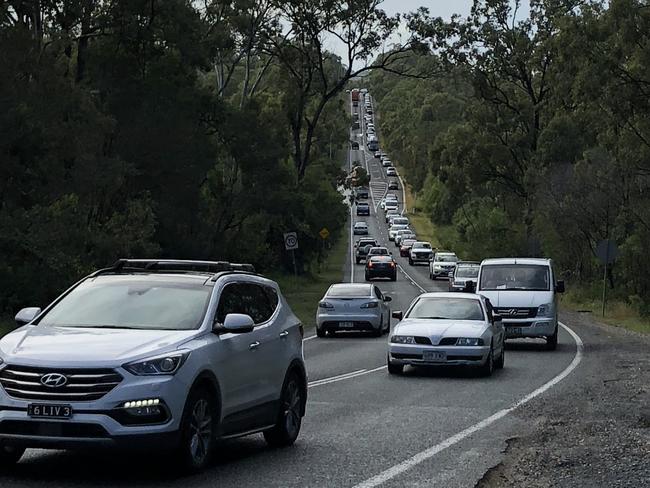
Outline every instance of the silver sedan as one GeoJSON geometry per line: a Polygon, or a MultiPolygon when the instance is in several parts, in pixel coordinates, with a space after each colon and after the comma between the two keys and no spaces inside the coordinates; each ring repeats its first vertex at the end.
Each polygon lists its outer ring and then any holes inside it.
{"type": "Polygon", "coordinates": [[[327,292],[319,303],[316,317],[317,337],[324,337],[326,333],[332,334],[338,331],[346,331],[355,330],[370,331],[377,337],[390,331],[390,310],[387,303],[391,301],[391,297],[382,293],[375,284],[364,284],[342,283],[331,285],[327,292]]]}
{"type": "Polygon", "coordinates": [[[505,356],[505,332],[501,317],[493,313],[491,303],[480,295],[465,293],[445,293],[435,292],[422,294],[414,300],[406,313],[393,312],[393,316],[401,321],[395,326],[389,341],[388,352],[388,371],[392,374],[401,374],[406,365],[417,366],[468,365],[478,367],[483,375],[490,376],[495,368],[503,368],[505,356]]]}

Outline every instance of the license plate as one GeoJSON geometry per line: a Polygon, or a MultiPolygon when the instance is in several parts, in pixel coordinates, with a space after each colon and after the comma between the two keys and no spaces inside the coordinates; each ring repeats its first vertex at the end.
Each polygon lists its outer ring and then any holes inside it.
{"type": "Polygon", "coordinates": [[[353,328],[354,324],[353,322],[340,322],[339,325],[342,328],[353,328]]]}
{"type": "Polygon", "coordinates": [[[444,352],[430,351],[424,351],[423,354],[423,359],[424,361],[433,362],[442,362],[446,361],[446,353],[444,352]]]}
{"type": "Polygon", "coordinates": [[[523,333],[523,329],[521,328],[507,328],[506,331],[508,335],[522,335],[523,333]]]}
{"type": "Polygon", "coordinates": [[[72,415],[72,409],[70,405],[37,404],[28,404],[28,415],[32,417],[45,418],[69,419],[72,415]]]}

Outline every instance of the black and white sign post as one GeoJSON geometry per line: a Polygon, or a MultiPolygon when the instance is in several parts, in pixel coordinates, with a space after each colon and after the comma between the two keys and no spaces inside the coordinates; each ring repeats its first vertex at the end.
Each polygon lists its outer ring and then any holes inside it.
{"type": "Polygon", "coordinates": [[[291,252],[292,259],[294,271],[294,275],[297,276],[297,268],[295,254],[295,250],[298,249],[298,240],[296,232],[289,232],[284,234],[285,249],[291,252]]]}
{"type": "Polygon", "coordinates": [[[596,255],[604,264],[603,290],[602,295],[602,316],[605,316],[607,280],[608,265],[614,262],[618,254],[618,249],[614,241],[610,240],[603,240],[599,242],[596,251],[596,255]]]}

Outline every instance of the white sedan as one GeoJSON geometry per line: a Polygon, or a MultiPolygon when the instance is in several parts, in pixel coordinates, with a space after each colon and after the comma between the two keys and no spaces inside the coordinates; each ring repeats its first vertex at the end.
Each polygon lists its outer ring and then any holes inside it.
{"type": "Polygon", "coordinates": [[[465,293],[432,292],[423,294],[415,299],[405,314],[399,311],[393,312],[393,317],[401,321],[395,326],[390,338],[388,348],[388,370],[390,374],[401,374],[406,365],[417,366],[466,365],[478,367],[481,373],[486,376],[490,376],[495,368],[503,368],[505,356],[505,332],[501,317],[493,313],[490,301],[480,295],[465,293]]]}

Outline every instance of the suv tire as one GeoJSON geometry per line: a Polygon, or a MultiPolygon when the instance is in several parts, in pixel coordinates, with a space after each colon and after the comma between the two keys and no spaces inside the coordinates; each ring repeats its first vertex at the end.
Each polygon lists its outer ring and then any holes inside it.
{"type": "Polygon", "coordinates": [[[214,396],[206,388],[196,388],[191,391],[186,403],[181,424],[181,437],[180,444],[177,449],[179,459],[184,470],[191,473],[199,472],[206,467],[211,460],[214,451],[216,427],[216,408],[214,396]]]}
{"type": "Polygon", "coordinates": [[[264,438],[269,445],[275,447],[287,447],[294,443],[300,432],[302,416],[302,407],[304,403],[304,392],[300,385],[300,381],[296,373],[290,372],[283,386],[280,402],[280,408],[277,421],[274,427],[263,432],[264,438]]]}
{"type": "Polygon", "coordinates": [[[26,449],[24,448],[12,446],[0,446],[0,468],[5,468],[10,467],[16,464],[20,459],[23,455],[26,449]]]}
{"type": "Polygon", "coordinates": [[[409,265],[413,266],[414,264],[413,260],[409,257],[409,265]]]}

